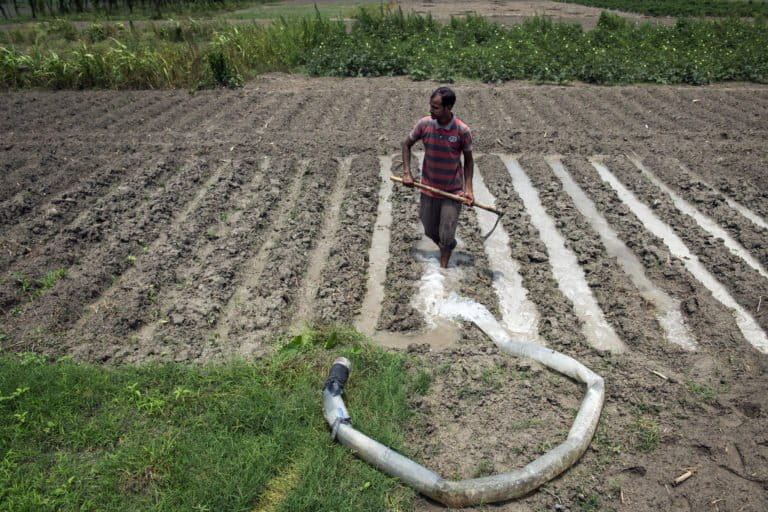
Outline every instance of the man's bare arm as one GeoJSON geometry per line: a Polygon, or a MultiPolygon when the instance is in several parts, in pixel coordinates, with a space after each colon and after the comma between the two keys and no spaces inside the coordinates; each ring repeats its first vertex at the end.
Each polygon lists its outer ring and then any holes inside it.
{"type": "Polygon", "coordinates": [[[463,152],[464,158],[464,195],[467,200],[466,203],[471,206],[474,202],[473,184],[474,164],[473,154],[471,150],[463,152]]]}
{"type": "Polygon", "coordinates": [[[416,142],[412,140],[409,135],[403,142],[401,146],[402,148],[403,176],[403,184],[407,186],[413,186],[414,180],[410,167],[411,159],[411,148],[416,142]]]}

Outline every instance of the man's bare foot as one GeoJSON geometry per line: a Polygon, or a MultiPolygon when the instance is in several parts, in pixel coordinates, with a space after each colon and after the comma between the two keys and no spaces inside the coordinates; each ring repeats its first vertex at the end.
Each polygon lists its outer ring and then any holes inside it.
{"type": "Polygon", "coordinates": [[[447,268],[451,254],[451,250],[441,250],[440,253],[440,266],[443,268],[447,268]]]}

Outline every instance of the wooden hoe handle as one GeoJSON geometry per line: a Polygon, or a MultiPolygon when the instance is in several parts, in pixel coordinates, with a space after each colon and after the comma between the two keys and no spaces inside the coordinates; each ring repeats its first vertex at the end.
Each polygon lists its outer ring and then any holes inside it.
{"type": "MultiPolygon", "coordinates": [[[[412,183],[415,187],[429,191],[444,197],[452,199],[461,203],[465,204],[465,198],[462,196],[450,193],[424,184],[417,182],[412,183]]],[[[503,212],[492,206],[482,204],[475,201],[472,206],[474,206],[494,213],[501,216],[503,212]]],[[[396,176],[390,176],[391,181],[403,184],[403,179],[396,176]]]]}

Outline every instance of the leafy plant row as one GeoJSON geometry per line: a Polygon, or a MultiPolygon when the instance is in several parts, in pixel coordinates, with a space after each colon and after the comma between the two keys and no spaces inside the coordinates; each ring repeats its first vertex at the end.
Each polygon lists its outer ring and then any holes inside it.
{"type": "Polygon", "coordinates": [[[360,11],[350,30],[321,16],[281,20],[271,26],[241,26],[180,24],[149,35],[126,29],[114,30],[102,24],[60,39],[37,38],[34,42],[11,44],[0,48],[0,86],[7,88],[45,87],[50,88],[133,88],[234,86],[259,73],[269,71],[303,71],[313,75],[344,76],[410,75],[414,79],[432,79],[449,82],[462,77],[490,82],[525,80],[561,82],[578,81],[602,84],[636,83],[693,84],[727,81],[768,82],[768,28],[762,18],[748,22],[733,18],[715,21],[681,19],[673,26],[647,24],[635,25],[618,16],[603,12],[595,29],[585,32],[577,24],[557,23],[541,16],[509,29],[474,15],[455,19],[444,25],[427,16],[380,9],[360,11]]]}
{"type": "Polygon", "coordinates": [[[764,16],[768,15],[768,3],[762,0],[698,0],[694,1],[686,0],[555,0],[564,3],[572,3],[589,6],[646,14],[654,16],[676,16],[701,17],[706,16],[721,17],[732,16],[743,17],[764,16]]]}

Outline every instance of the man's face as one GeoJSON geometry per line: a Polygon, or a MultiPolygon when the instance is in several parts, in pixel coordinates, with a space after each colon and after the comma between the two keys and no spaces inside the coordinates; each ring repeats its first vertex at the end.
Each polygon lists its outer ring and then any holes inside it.
{"type": "Polygon", "coordinates": [[[443,120],[450,116],[450,107],[444,107],[442,104],[442,99],[440,95],[436,95],[430,99],[430,114],[432,119],[443,120]]]}

